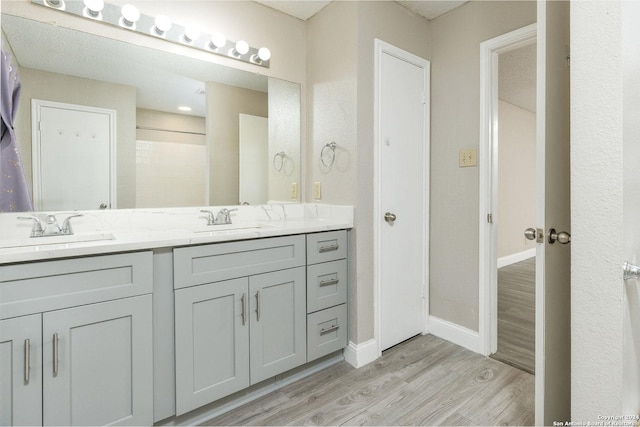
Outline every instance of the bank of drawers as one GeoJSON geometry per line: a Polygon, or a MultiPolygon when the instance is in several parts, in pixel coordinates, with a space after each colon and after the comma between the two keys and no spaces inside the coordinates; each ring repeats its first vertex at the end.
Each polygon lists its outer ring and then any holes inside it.
{"type": "Polygon", "coordinates": [[[307,235],[307,357],[309,362],[343,348],[347,345],[347,285],[348,281],[347,266],[347,232],[342,230],[307,235]]]}

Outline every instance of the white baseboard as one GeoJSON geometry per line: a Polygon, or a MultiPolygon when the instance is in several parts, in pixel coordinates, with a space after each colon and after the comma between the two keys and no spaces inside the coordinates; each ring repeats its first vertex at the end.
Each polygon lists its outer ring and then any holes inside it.
{"type": "Polygon", "coordinates": [[[348,345],[344,350],[344,357],[347,362],[356,368],[359,368],[374,361],[380,357],[376,340],[374,338],[359,344],[356,344],[350,341],[348,345]]]}
{"type": "Polygon", "coordinates": [[[502,267],[517,263],[536,256],[536,248],[531,248],[524,251],[517,253],[498,258],[497,263],[497,268],[502,268],[502,267]]]}
{"type": "Polygon", "coordinates": [[[448,321],[433,316],[429,316],[429,329],[431,334],[468,349],[474,352],[482,354],[482,347],[478,332],[466,328],[448,321]]]}

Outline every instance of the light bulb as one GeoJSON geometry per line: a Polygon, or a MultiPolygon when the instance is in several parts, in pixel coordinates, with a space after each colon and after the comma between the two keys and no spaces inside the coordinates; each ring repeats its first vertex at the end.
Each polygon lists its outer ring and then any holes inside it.
{"type": "Polygon", "coordinates": [[[171,28],[172,24],[172,23],[169,17],[165,15],[158,15],[155,19],[155,24],[154,29],[156,34],[162,36],[171,28]]]}
{"type": "Polygon", "coordinates": [[[235,48],[235,52],[240,55],[245,55],[249,50],[249,46],[247,42],[243,40],[239,40],[241,41],[236,42],[235,48]]]}
{"type": "Polygon", "coordinates": [[[140,19],[140,13],[138,9],[134,6],[130,4],[125,4],[121,9],[122,16],[120,22],[122,26],[131,28],[135,27],[136,22],[140,19]]]}
{"type": "Polygon", "coordinates": [[[271,57],[271,53],[269,49],[265,47],[263,47],[258,50],[258,56],[260,60],[264,61],[268,61],[271,57]]]}
{"type": "Polygon", "coordinates": [[[223,47],[226,43],[226,37],[221,33],[217,33],[211,36],[211,38],[210,45],[212,49],[220,48],[223,47]]]}
{"type": "Polygon", "coordinates": [[[187,43],[191,43],[196,40],[200,37],[200,31],[196,28],[190,27],[186,27],[183,36],[183,40],[187,43]]]}
{"type": "Polygon", "coordinates": [[[96,19],[101,19],[100,13],[104,7],[104,0],[83,0],[85,7],[83,11],[84,16],[96,19]]]}

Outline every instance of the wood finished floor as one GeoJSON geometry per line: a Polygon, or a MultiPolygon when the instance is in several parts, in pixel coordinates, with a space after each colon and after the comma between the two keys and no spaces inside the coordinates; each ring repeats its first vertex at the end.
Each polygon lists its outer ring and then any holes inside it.
{"type": "Polygon", "coordinates": [[[498,269],[498,351],[492,357],[533,374],[535,370],[535,257],[498,269]]]}
{"type": "Polygon", "coordinates": [[[262,426],[301,425],[534,425],[534,379],[532,375],[495,360],[477,354],[431,335],[416,337],[386,351],[380,359],[359,369],[355,369],[345,362],[340,363],[209,421],[202,425],[258,425],[262,426]]]}

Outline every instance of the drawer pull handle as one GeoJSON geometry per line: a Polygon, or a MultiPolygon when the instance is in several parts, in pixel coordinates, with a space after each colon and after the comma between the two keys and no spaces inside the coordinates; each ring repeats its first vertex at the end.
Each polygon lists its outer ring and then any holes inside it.
{"type": "Polygon", "coordinates": [[[321,253],[329,252],[331,251],[335,251],[339,249],[339,245],[338,244],[334,244],[332,245],[319,247],[318,251],[321,253]]]}
{"type": "Polygon", "coordinates": [[[243,327],[246,323],[246,294],[243,293],[240,300],[241,300],[242,309],[241,313],[242,323],[243,327]]]}
{"type": "Polygon", "coordinates": [[[25,384],[28,384],[30,380],[30,339],[25,339],[24,344],[24,380],[25,384]]]}
{"type": "Polygon", "coordinates": [[[339,325],[331,325],[333,326],[323,329],[321,329],[320,334],[321,335],[323,335],[331,332],[336,331],[339,329],[339,325]]]}
{"type": "Polygon", "coordinates": [[[58,333],[54,333],[53,336],[53,377],[57,377],[59,369],[58,354],[58,348],[59,340],[58,333]]]}
{"type": "Polygon", "coordinates": [[[334,285],[339,283],[339,279],[335,278],[336,279],[324,280],[319,282],[319,286],[322,287],[327,286],[334,285]]]}

